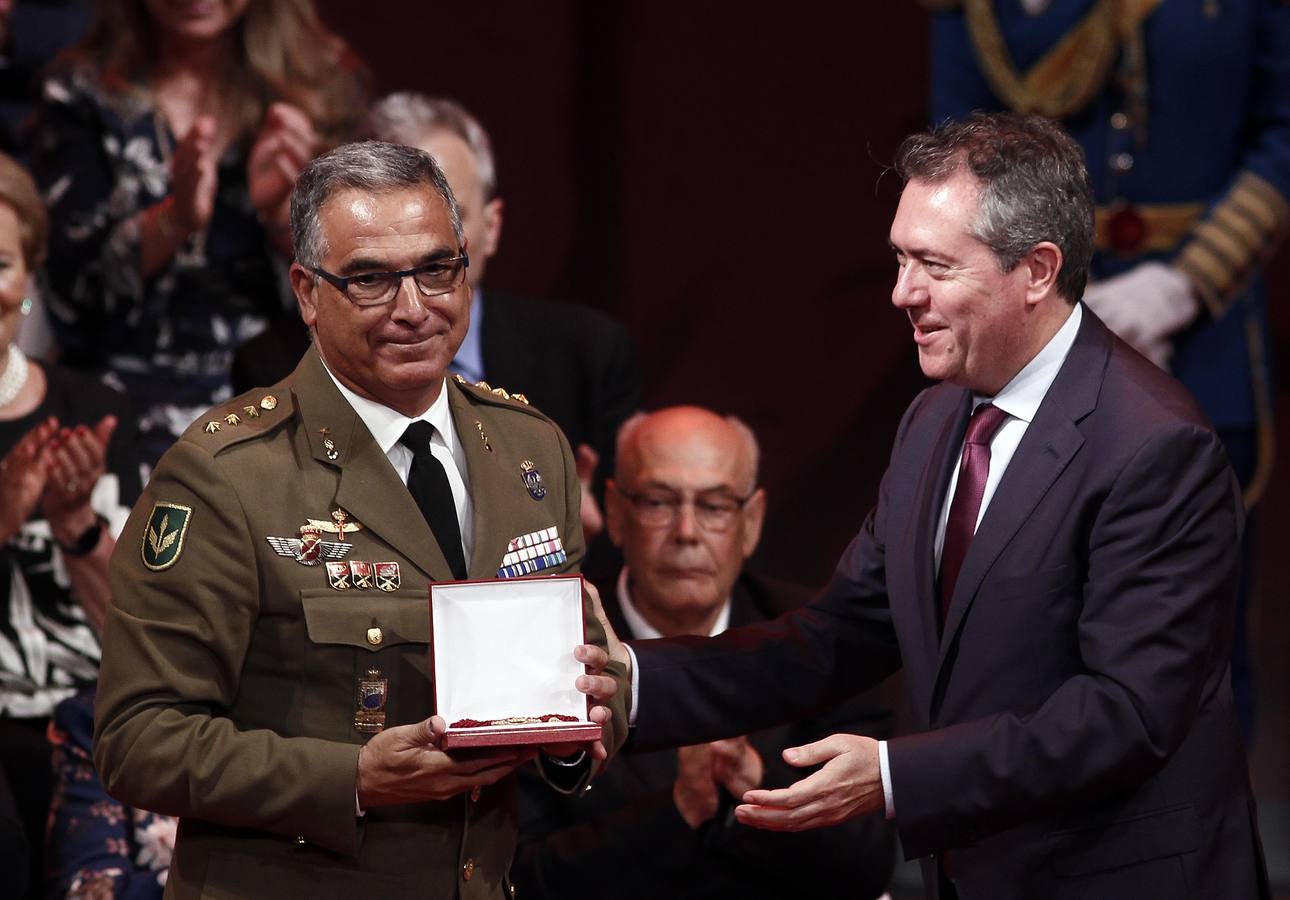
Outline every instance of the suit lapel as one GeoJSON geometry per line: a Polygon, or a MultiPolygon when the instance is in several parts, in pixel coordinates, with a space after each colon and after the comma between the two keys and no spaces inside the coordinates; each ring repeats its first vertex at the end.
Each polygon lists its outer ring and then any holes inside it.
{"type": "Polygon", "coordinates": [[[912,550],[916,593],[925,662],[922,672],[934,672],[938,654],[938,637],[940,630],[940,603],[935,574],[935,535],[951,473],[958,462],[963,437],[971,410],[971,393],[959,388],[959,397],[954,406],[954,414],[945,418],[929,453],[913,507],[917,514],[912,550]]]}
{"type": "Polygon", "coordinates": [[[422,514],[407,489],[359,416],[336,388],[318,356],[316,348],[311,347],[293,376],[292,389],[312,456],[318,463],[340,470],[335,502],[367,529],[404,555],[434,580],[451,580],[452,574],[422,514]],[[337,457],[331,460],[321,431],[324,427],[336,447],[337,457]]]}
{"type": "Polygon", "coordinates": [[[1039,407],[992,498],[968,550],[957,581],[939,653],[938,678],[954,638],[974,602],[986,574],[1085,442],[1077,423],[1096,407],[1110,347],[1110,334],[1095,316],[1085,312],[1074,345],[1039,407]]]}

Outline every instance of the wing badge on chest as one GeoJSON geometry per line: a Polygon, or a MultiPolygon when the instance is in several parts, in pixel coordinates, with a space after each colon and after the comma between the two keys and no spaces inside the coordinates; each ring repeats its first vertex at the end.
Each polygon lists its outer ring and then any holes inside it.
{"type": "Polygon", "coordinates": [[[278,555],[291,558],[304,566],[314,566],[325,560],[337,560],[346,556],[351,550],[353,545],[347,542],[322,540],[322,530],[311,522],[300,527],[300,538],[266,536],[266,540],[278,555]]]}

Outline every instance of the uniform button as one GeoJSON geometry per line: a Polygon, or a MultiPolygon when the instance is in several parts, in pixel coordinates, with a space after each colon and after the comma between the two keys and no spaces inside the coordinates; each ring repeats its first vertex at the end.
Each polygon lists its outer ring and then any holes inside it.
{"type": "Polygon", "coordinates": [[[473,859],[469,859],[462,865],[462,877],[464,881],[470,881],[473,876],[475,865],[473,859]]]}
{"type": "Polygon", "coordinates": [[[298,846],[303,846],[307,844],[306,838],[302,835],[296,835],[295,841],[298,846]]]}
{"type": "Polygon", "coordinates": [[[481,794],[481,788],[478,784],[472,788],[470,795],[471,802],[478,802],[480,798],[481,794]]]}
{"type": "Polygon", "coordinates": [[[374,646],[379,646],[382,642],[384,637],[382,629],[379,627],[373,627],[368,629],[366,635],[368,643],[374,646]]]}
{"type": "Polygon", "coordinates": [[[1124,130],[1128,128],[1130,123],[1128,115],[1122,112],[1116,112],[1111,116],[1110,121],[1111,127],[1116,130],[1124,130]]]}
{"type": "Polygon", "coordinates": [[[1133,168],[1134,163],[1134,159],[1132,155],[1128,153],[1120,153],[1112,155],[1110,162],[1112,169],[1118,172],[1127,172],[1133,168]]]}

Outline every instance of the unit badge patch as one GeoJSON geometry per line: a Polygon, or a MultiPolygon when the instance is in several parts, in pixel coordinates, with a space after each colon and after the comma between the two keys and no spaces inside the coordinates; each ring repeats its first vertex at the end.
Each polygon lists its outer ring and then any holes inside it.
{"type": "Polygon", "coordinates": [[[182,554],[186,532],[193,509],[182,505],[159,501],[154,505],[144,532],[141,551],[143,564],[152,571],[163,571],[174,565],[182,554]]]}

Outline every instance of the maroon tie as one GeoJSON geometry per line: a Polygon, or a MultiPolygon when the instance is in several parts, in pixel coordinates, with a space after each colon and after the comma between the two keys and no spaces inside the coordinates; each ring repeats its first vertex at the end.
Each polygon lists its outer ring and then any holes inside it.
{"type": "Polygon", "coordinates": [[[961,460],[959,474],[945,529],[940,566],[941,623],[944,628],[959,572],[974,534],[988,474],[990,459],[990,440],[1009,415],[988,403],[977,406],[968,423],[961,460]]]}

